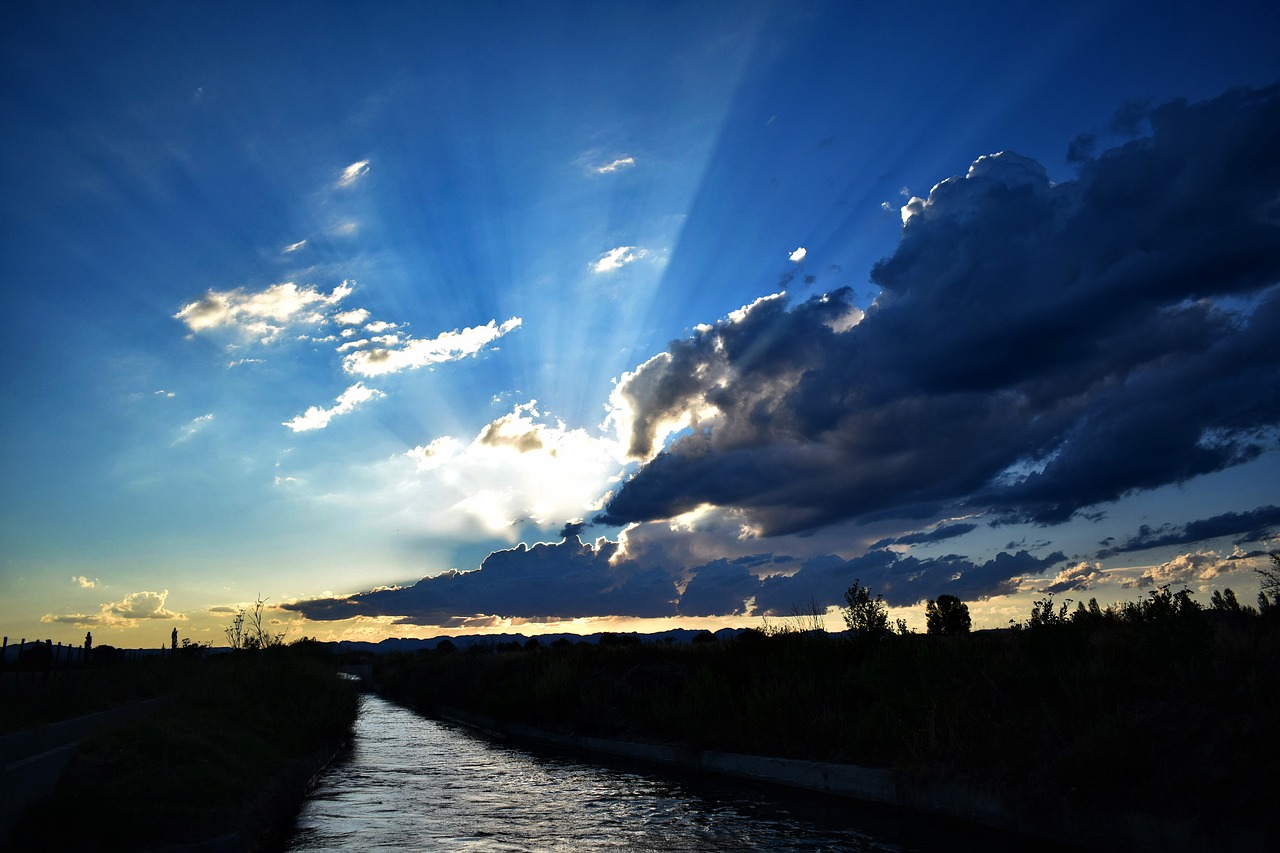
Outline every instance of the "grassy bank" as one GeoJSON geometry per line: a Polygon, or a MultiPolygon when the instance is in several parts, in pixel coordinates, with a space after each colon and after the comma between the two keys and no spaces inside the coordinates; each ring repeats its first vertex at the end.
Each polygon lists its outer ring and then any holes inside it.
{"type": "Polygon", "coordinates": [[[621,642],[542,648],[429,653],[386,659],[380,677],[388,696],[419,706],[445,705],[563,732],[687,744],[696,748],[841,762],[894,769],[907,774],[988,784],[1011,791],[1028,803],[1068,801],[1084,811],[1128,811],[1261,830],[1272,806],[1280,750],[1273,731],[1280,709],[1280,619],[1179,605],[1165,590],[1154,606],[1047,614],[1016,630],[945,636],[887,634],[875,639],[800,633],[765,636],[753,631],[736,639],[681,646],[621,642]]]}
{"type": "MultiPolygon", "coordinates": [[[[54,797],[30,809],[12,840],[14,850],[139,850],[223,838],[230,850],[267,849],[289,830],[310,778],[348,737],[359,699],[352,685],[337,678],[327,657],[299,646],[246,653],[133,664],[118,667],[116,689],[130,683],[133,697],[166,697],[164,708],[151,717],[111,727],[83,740],[54,797]]],[[[101,704],[81,695],[76,703],[101,704]]]]}

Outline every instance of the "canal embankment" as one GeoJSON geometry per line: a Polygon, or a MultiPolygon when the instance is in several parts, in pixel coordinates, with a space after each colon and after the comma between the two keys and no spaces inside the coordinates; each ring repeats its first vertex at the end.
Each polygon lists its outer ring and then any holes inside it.
{"type": "Polygon", "coordinates": [[[625,641],[427,653],[386,658],[375,665],[384,696],[445,715],[509,737],[664,763],[684,769],[735,775],[967,821],[1078,847],[1108,851],[1268,850],[1277,846],[1268,793],[1280,750],[1266,732],[1280,712],[1279,634],[1273,621],[1205,613],[1131,622],[1067,622],[1042,628],[949,637],[891,635],[870,643],[825,635],[755,636],[681,646],[625,641]]]}
{"type": "MultiPolygon", "coordinates": [[[[59,746],[54,789],[26,804],[5,847],[16,851],[197,849],[250,851],[271,849],[287,837],[313,777],[337,754],[347,740],[358,709],[358,694],[352,682],[339,678],[326,655],[305,649],[282,648],[212,657],[136,664],[148,670],[123,671],[119,678],[143,677],[161,702],[145,715],[119,714],[88,731],[72,732],[70,741],[59,746]]],[[[58,724],[70,733],[80,721],[58,724]]],[[[17,738],[45,737],[19,732],[17,738]]]]}

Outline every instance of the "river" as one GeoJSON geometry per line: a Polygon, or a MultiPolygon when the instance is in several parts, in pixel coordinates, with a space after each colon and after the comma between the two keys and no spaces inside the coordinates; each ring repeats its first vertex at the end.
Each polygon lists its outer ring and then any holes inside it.
{"type": "Polygon", "coordinates": [[[860,805],[704,777],[679,776],[643,767],[583,762],[579,757],[548,751],[528,751],[455,725],[432,720],[373,695],[365,695],[350,750],[323,773],[299,817],[289,851],[411,850],[482,851],[914,851],[1000,848],[1004,845],[958,843],[955,834],[860,805]]]}

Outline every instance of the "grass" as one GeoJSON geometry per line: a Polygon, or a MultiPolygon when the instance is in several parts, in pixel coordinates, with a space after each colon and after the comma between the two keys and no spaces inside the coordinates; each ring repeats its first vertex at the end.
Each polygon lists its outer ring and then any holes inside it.
{"type": "Polygon", "coordinates": [[[108,728],[82,742],[54,797],[28,811],[13,840],[14,850],[138,850],[232,836],[234,849],[266,849],[288,831],[310,778],[348,737],[359,699],[352,685],[337,678],[328,662],[301,649],[281,648],[203,659],[137,663],[120,668],[120,679],[145,685],[143,692],[168,697],[168,703],[155,716],[108,728]],[[152,671],[126,673],[132,666],[152,671]]]}

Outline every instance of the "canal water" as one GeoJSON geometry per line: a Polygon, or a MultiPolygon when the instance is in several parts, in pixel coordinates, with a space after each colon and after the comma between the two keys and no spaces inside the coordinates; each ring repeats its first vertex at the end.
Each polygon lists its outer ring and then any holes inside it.
{"type": "Polygon", "coordinates": [[[289,851],[386,851],[397,850],[488,851],[908,851],[974,849],[945,832],[949,843],[939,845],[895,815],[849,803],[709,778],[673,775],[644,767],[588,763],[576,756],[547,751],[529,751],[452,724],[432,720],[373,695],[365,695],[349,752],[325,771],[302,810],[289,851]]]}

